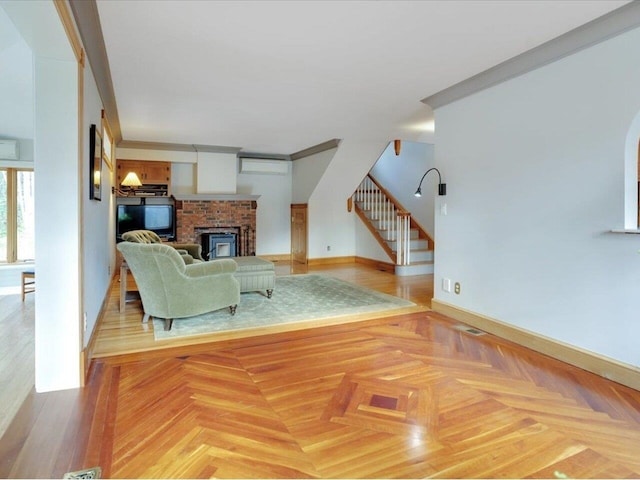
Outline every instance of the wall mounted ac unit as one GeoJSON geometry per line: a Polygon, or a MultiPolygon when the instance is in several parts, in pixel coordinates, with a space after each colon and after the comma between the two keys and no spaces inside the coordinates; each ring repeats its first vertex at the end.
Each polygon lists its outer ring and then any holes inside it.
{"type": "Polygon", "coordinates": [[[289,162],[285,160],[262,159],[256,158],[240,158],[240,173],[263,174],[269,174],[286,175],[289,171],[289,162]]]}
{"type": "Polygon", "coordinates": [[[19,144],[17,140],[5,139],[0,139],[0,160],[19,160],[19,144]]]}

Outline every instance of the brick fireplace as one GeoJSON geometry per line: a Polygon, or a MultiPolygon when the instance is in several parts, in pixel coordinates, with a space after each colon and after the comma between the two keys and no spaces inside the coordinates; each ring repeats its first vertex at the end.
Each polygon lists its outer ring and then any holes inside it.
{"type": "Polygon", "coordinates": [[[212,199],[181,199],[177,198],[175,203],[176,207],[176,228],[177,243],[197,243],[202,245],[208,242],[208,237],[212,234],[228,234],[235,236],[236,248],[235,252],[237,256],[255,255],[256,249],[256,215],[257,201],[250,199],[232,199],[228,200],[212,199]]]}

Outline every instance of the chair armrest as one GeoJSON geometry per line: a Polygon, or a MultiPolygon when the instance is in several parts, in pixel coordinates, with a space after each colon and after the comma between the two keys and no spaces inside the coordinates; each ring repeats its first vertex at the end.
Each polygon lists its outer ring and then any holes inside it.
{"type": "Polygon", "coordinates": [[[194,263],[194,259],[192,255],[190,255],[188,251],[184,249],[175,249],[180,255],[186,265],[189,265],[194,263]]]}
{"type": "Polygon", "coordinates": [[[197,244],[184,243],[180,244],[181,243],[176,243],[171,245],[176,249],[184,250],[195,259],[199,260],[204,261],[201,254],[202,250],[201,245],[197,244]]]}
{"type": "Polygon", "coordinates": [[[227,273],[233,273],[236,271],[237,265],[235,261],[231,259],[219,259],[206,262],[190,264],[186,266],[185,275],[191,277],[196,277],[227,273]]]}

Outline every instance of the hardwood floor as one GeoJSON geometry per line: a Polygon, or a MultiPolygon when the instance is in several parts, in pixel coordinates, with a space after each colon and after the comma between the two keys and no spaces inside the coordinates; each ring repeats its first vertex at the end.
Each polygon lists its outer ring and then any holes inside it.
{"type": "MultiPolygon", "coordinates": [[[[159,342],[155,340],[152,326],[141,322],[143,313],[139,299],[128,302],[123,313],[119,309],[119,278],[111,289],[104,317],[99,327],[92,358],[98,358],[116,355],[148,351],[178,346],[237,338],[241,335],[252,336],[258,333],[276,333],[283,330],[279,326],[269,329],[261,328],[257,331],[246,330],[242,332],[220,333],[195,337],[170,339],[159,342]]],[[[418,306],[399,309],[392,312],[381,312],[377,316],[388,316],[393,313],[406,313],[425,310],[430,307],[433,289],[432,284],[432,276],[397,277],[388,273],[353,264],[309,267],[302,265],[291,267],[288,262],[276,262],[276,275],[304,274],[308,272],[325,274],[414,302],[418,306]]],[[[337,321],[355,321],[372,318],[372,314],[367,314],[337,321]]],[[[136,291],[134,278],[129,273],[126,286],[130,290],[136,291]]],[[[314,327],[332,323],[332,320],[314,322],[314,327]]],[[[287,324],[286,331],[291,331],[293,327],[287,324]]],[[[308,328],[310,324],[306,323],[299,328],[308,328]]]]}
{"type": "Polygon", "coordinates": [[[16,413],[29,393],[33,389],[35,381],[35,351],[34,340],[35,336],[34,319],[34,294],[28,294],[23,303],[21,300],[20,287],[14,284],[10,287],[6,287],[6,291],[10,290],[11,294],[0,295],[0,348],[0,406],[0,438],[5,431],[16,413]]]}
{"type": "MultiPolygon", "coordinates": [[[[59,477],[66,471],[100,465],[104,477],[133,478],[407,478],[430,477],[455,478],[551,478],[565,475],[572,478],[636,478],[640,476],[640,393],[487,334],[474,336],[454,321],[433,312],[425,311],[325,327],[96,358],[85,390],[30,396],[0,444],[0,478],[59,477]]],[[[422,290],[432,277],[414,278],[415,285],[398,287],[394,276],[354,265],[326,270],[370,282],[379,281],[387,291],[400,288],[415,299],[430,295],[422,290]]]]}

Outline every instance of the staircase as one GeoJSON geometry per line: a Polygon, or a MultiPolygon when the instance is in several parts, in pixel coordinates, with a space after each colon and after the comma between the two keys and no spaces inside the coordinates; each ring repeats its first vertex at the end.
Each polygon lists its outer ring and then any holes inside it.
{"type": "Polygon", "coordinates": [[[354,193],[351,200],[356,212],[395,265],[395,274],[399,276],[407,276],[433,273],[433,255],[434,241],[389,192],[379,185],[377,181],[368,174],[354,193]]]}

